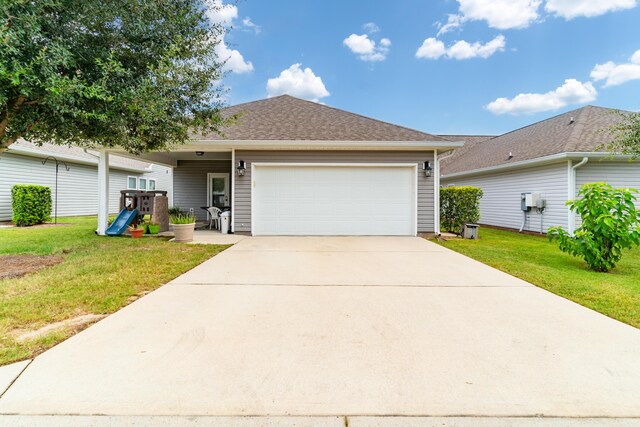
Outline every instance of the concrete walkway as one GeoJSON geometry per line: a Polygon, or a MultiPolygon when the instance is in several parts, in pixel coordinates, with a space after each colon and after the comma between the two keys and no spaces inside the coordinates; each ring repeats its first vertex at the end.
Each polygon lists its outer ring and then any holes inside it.
{"type": "MultiPolygon", "coordinates": [[[[540,425],[535,417],[633,417],[626,420],[589,420],[589,425],[638,425],[640,422],[640,331],[618,322],[420,238],[246,238],[228,250],[36,358],[0,399],[0,413],[26,415],[60,414],[126,416],[314,416],[330,425],[343,420],[335,416],[355,417],[364,425],[419,425],[417,418],[380,418],[369,424],[359,417],[398,415],[417,417],[459,416],[508,417],[509,425],[540,425]]],[[[561,425],[575,425],[588,420],[574,420],[561,425]]],[[[450,425],[486,425],[462,423],[450,425]]]]}

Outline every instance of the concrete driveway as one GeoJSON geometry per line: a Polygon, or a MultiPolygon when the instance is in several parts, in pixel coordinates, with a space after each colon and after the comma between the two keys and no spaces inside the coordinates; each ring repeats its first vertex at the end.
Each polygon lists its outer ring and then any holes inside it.
{"type": "Polygon", "coordinates": [[[640,417],[640,331],[582,307],[487,266],[419,238],[264,237],[247,239],[35,359],[0,398],[0,412],[5,414],[287,416],[465,416],[640,417]]]}

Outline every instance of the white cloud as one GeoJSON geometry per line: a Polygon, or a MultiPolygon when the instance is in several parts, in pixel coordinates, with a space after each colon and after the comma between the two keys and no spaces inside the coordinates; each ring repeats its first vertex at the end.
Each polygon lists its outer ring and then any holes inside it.
{"type": "Polygon", "coordinates": [[[380,40],[379,45],[366,34],[361,35],[351,34],[350,36],[343,40],[343,44],[349,48],[354,53],[363,61],[384,61],[388,53],[391,42],[387,37],[380,40]]]}
{"type": "Polygon", "coordinates": [[[506,43],[506,39],[503,35],[499,35],[492,40],[484,44],[477,42],[472,43],[462,40],[456,42],[447,48],[443,42],[433,37],[426,39],[416,52],[415,57],[425,59],[437,59],[443,56],[447,58],[461,60],[475,58],[487,58],[499,51],[504,51],[506,43]]]}
{"type": "Polygon", "coordinates": [[[595,17],[610,12],[634,8],[637,4],[637,0],[547,0],[545,7],[546,11],[555,15],[560,16],[568,20],[578,17],[595,17]]]}
{"type": "Polygon", "coordinates": [[[640,79],[640,49],[631,56],[629,63],[617,64],[611,61],[603,64],[597,64],[591,72],[590,76],[595,81],[605,80],[604,87],[616,86],[632,80],[636,80],[640,79]]]}
{"type": "Polygon", "coordinates": [[[226,44],[223,37],[214,49],[219,59],[226,62],[225,63],[222,70],[233,72],[239,74],[252,72],[254,69],[253,65],[251,61],[246,61],[241,53],[237,50],[229,48],[226,44]]]}
{"type": "Polygon", "coordinates": [[[465,21],[465,17],[461,15],[455,14],[448,14],[447,24],[442,24],[439,22],[435,22],[439,29],[437,36],[444,34],[454,29],[461,27],[465,21]]]}
{"type": "Polygon", "coordinates": [[[262,30],[261,26],[257,25],[251,21],[250,17],[246,16],[242,21],[243,27],[250,30],[254,31],[255,34],[259,34],[262,30]]]}
{"type": "Polygon", "coordinates": [[[457,0],[459,4],[459,14],[448,14],[448,19],[445,25],[440,24],[439,36],[453,29],[460,27],[464,22],[477,20],[486,21],[490,27],[502,30],[510,29],[525,28],[538,19],[538,9],[543,0],[457,0]]]}
{"type": "Polygon", "coordinates": [[[268,96],[270,97],[287,94],[319,103],[319,99],[330,95],[320,77],[315,75],[310,68],[301,69],[301,64],[297,63],[287,69],[282,71],[278,77],[268,79],[267,86],[268,96]]]}
{"type": "MultiPolygon", "coordinates": [[[[215,48],[215,52],[220,60],[225,62],[222,70],[240,74],[252,72],[254,68],[251,61],[245,61],[244,57],[238,50],[230,49],[227,45],[223,34],[215,48]]],[[[238,16],[238,10],[236,6],[231,4],[225,4],[220,0],[213,0],[212,8],[207,9],[206,13],[209,20],[213,23],[223,25],[228,31],[233,22],[238,16]]],[[[244,19],[250,21],[248,17],[244,19]]]]}
{"type": "Polygon", "coordinates": [[[447,50],[443,42],[432,37],[431,37],[424,40],[423,44],[418,48],[415,55],[417,58],[432,59],[437,59],[442,56],[446,54],[447,50]]]}
{"type": "Polygon", "coordinates": [[[597,92],[591,82],[584,83],[574,79],[566,79],[563,85],[552,91],[543,94],[533,93],[526,93],[520,94],[511,99],[505,98],[499,98],[484,107],[495,115],[508,114],[516,115],[521,114],[528,114],[559,109],[567,105],[588,103],[595,100],[597,96],[597,92]]]}
{"type": "Polygon", "coordinates": [[[233,20],[237,18],[238,14],[238,10],[236,6],[232,4],[223,4],[222,0],[213,0],[213,7],[208,9],[207,9],[206,13],[209,20],[213,23],[217,24],[221,24],[225,26],[230,26],[233,20]]]}
{"type": "Polygon", "coordinates": [[[368,22],[363,25],[363,29],[369,34],[373,34],[378,32],[381,30],[380,29],[376,24],[372,22],[368,22]]]}

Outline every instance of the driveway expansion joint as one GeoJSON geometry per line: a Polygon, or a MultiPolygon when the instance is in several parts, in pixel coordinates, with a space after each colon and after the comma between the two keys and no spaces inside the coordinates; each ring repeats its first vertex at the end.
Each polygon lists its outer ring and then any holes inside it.
{"type": "Polygon", "coordinates": [[[34,360],[35,359],[29,359],[29,361],[20,371],[16,376],[9,384],[0,394],[0,400],[4,396],[26,370],[31,364],[34,360]]]}

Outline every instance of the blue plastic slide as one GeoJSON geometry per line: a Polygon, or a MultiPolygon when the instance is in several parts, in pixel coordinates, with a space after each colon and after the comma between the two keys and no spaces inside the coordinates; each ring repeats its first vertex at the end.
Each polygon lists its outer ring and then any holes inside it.
{"type": "Polygon", "coordinates": [[[107,229],[105,233],[109,236],[121,235],[138,215],[138,210],[134,209],[130,211],[125,208],[119,213],[117,217],[107,229]]]}

